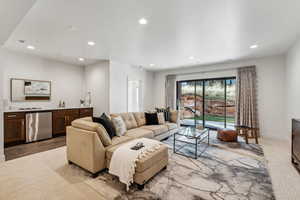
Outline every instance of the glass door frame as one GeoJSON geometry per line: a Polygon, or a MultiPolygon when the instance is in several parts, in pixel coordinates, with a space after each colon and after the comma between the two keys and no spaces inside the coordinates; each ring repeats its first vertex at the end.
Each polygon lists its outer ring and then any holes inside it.
{"type": "MultiPolygon", "coordinates": [[[[202,111],[203,109],[202,117],[202,121],[203,127],[206,127],[205,122],[205,81],[219,80],[223,80],[225,82],[225,86],[224,93],[225,91],[224,98],[225,103],[224,110],[224,128],[228,127],[227,126],[227,110],[226,112],[227,104],[227,84],[226,80],[232,80],[232,79],[236,80],[236,77],[232,76],[234,77],[225,77],[217,78],[201,79],[183,80],[177,81],[176,84],[176,106],[177,110],[179,109],[179,105],[178,105],[180,100],[179,95],[179,84],[185,82],[194,82],[194,100],[195,110],[196,108],[196,103],[197,91],[196,93],[197,82],[202,82],[202,98],[203,96],[202,103],[202,111]]],[[[196,127],[197,122],[196,117],[194,117],[194,124],[196,127]]],[[[211,127],[208,128],[216,129],[217,128],[211,127]]]]}

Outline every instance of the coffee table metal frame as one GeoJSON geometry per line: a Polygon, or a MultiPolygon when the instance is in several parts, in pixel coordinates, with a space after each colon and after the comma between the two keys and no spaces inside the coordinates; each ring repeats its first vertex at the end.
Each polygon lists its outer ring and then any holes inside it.
{"type": "Polygon", "coordinates": [[[192,128],[190,127],[186,127],[179,130],[179,131],[174,134],[173,148],[173,152],[180,155],[196,159],[204,153],[210,144],[209,145],[210,129],[206,128],[202,130],[198,130],[196,129],[191,131],[197,131],[197,134],[193,136],[194,135],[188,135],[183,132],[188,131],[185,129],[192,128]],[[195,149],[194,156],[188,155],[179,151],[188,145],[194,145],[195,147],[195,149]],[[202,149],[200,153],[197,152],[199,151],[198,144],[202,143],[206,138],[207,140],[207,146],[203,149],[202,149]],[[179,139],[183,136],[185,137],[189,140],[194,140],[194,142],[191,142],[184,140],[179,139]],[[185,143],[176,149],[176,143],[180,142],[178,143],[185,143]]]}

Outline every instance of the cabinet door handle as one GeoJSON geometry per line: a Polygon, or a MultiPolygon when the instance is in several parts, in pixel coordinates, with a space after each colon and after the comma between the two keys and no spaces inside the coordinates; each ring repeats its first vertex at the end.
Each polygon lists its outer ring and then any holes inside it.
{"type": "Polygon", "coordinates": [[[18,116],[16,115],[8,115],[7,117],[10,118],[14,118],[18,116]]]}

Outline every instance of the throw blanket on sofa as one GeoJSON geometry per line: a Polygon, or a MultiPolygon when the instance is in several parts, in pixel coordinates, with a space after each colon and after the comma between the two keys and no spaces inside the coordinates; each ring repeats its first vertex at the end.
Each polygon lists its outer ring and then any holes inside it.
{"type": "Polygon", "coordinates": [[[129,142],[125,143],[115,150],[112,156],[109,168],[109,173],[111,174],[119,177],[120,182],[126,184],[127,190],[128,192],[130,184],[133,183],[133,177],[135,172],[136,162],[151,152],[153,152],[160,148],[161,145],[163,145],[162,143],[155,140],[153,140],[145,138],[139,138],[141,139],[136,139],[129,142]],[[144,147],[138,150],[132,150],[131,147],[135,146],[138,142],[142,142],[144,145],[144,147]]]}

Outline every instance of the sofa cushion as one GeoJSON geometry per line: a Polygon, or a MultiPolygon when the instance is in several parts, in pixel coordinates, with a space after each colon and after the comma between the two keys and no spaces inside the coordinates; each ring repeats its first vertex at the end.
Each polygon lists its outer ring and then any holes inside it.
{"type": "Polygon", "coordinates": [[[109,146],[105,148],[106,150],[106,159],[111,159],[111,157],[113,153],[118,147],[124,143],[129,142],[127,141],[133,140],[133,138],[126,136],[123,136],[119,137],[114,137],[112,140],[112,145],[109,146]]]}
{"type": "Polygon", "coordinates": [[[93,122],[93,121],[92,117],[84,117],[80,119],[82,120],[92,122],[93,122]]]}
{"type": "Polygon", "coordinates": [[[159,135],[168,131],[168,126],[166,125],[148,125],[140,127],[141,128],[142,128],[153,131],[154,135],[155,136],[159,135]]]}
{"type": "Polygon", "coordinates": [[[134,116],[133,113],[120,113],[119,115],[121,116],[124,121],[126,125],[127,130],[134,129],[132,128],[137,128],[138,126],[134,116]]]}
{"type": "Polygon", "coordinates": [[[117,145],[123,143],[127,142],[128,141],[132,140],[133,139],[127,136],[123,136],[119,137],[117,136],[112,138],[112,142],[111,146],[117,145]]]}
{"type": "Polygon", "coordinates": [[[138,127],[145,125],[146,123],[145,113],[143,112],[134,112],[133,114],[137,123],[138,127]]]}
{"type": "Polygon", "coordinates": [[[175,123],[167,122],[166,125],[167,125],[169,130],[172,130],[178,128],[178,125],[175,123]]]}
{"type": "Polygon", "coordinates": [[[112,144],[112,141],[110,137],[105,128],[101,125],[97,128],[97,130],[96,131],[101,141],[104,146],[108,146],[112,144]]]}
{"type": "Polygon", "coordinates": [[[125,135],[126,136],[134,138],[142,138],[142,137],[146,138],[150,138],[150,139],[154,137],[154,135],[152,131],[147,129],[140,128],[136,128],[134,129],[128,130],[125,135]]]}
{"type": "Polygon", "coordinates": [[[98,127],[101,125],[98,123],[93,122],[81,119],[77,119],[75,120],[71,123],[73,127],[86,130],[89,131],[91,131],[96,132],[98,127]]]}

